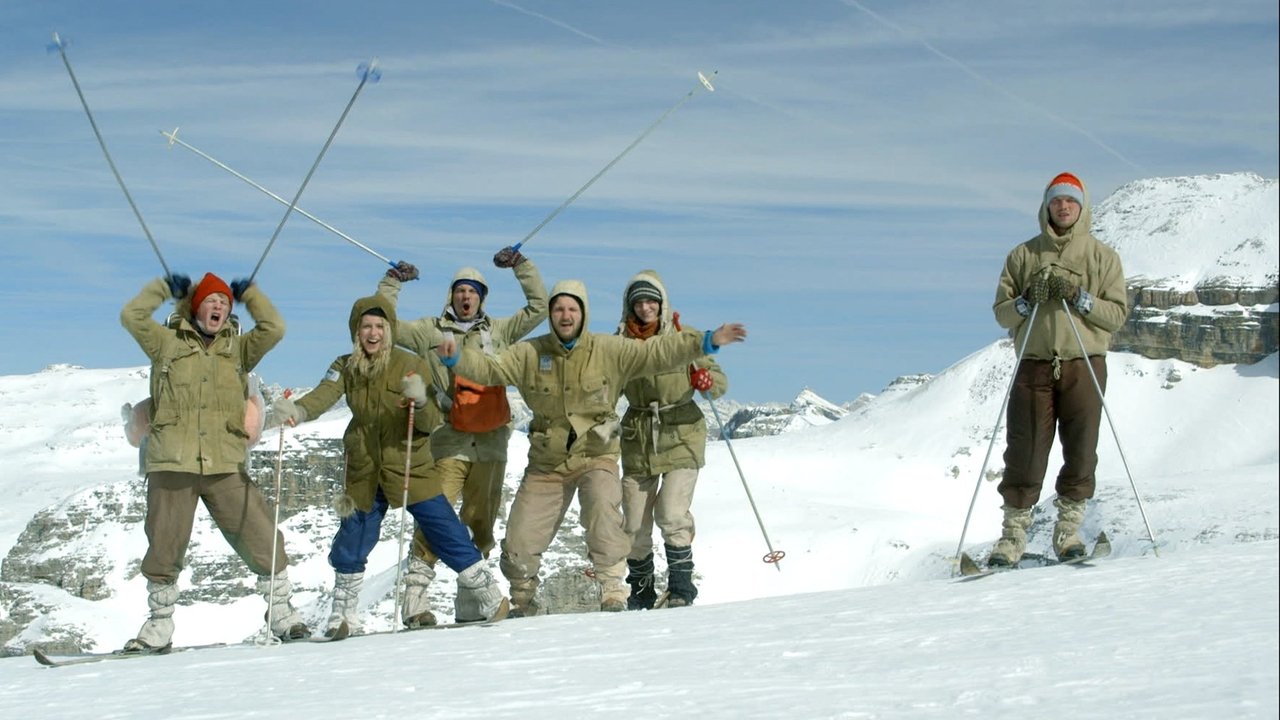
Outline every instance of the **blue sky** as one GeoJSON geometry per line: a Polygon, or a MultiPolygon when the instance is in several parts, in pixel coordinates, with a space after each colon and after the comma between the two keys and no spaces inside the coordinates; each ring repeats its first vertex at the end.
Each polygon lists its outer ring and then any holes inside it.
{"type": "MultiPolygon", "coordinates": [[[[181,126],[180,137],[284,197],[291,199],[357,85],[356,65],[377,57],[383,79],[363,89],[299,205],[387,257],[415,262],[425,276],[401,295],[404,315],[438,313],[448,281],[461,265],[479,266],[491,283],[490,312],[506,314],[521,304],[517,283],[488,260],[497,249],[515,243],[696,85],[696,72],[715,73],[716,93],[698,92],[527,245],[548,280],[582,278],[591,293],[593,331],[612,332],[626,279],[642,268],[658,270],[687,324],[747,323],[751,339],[721,354],[735,400],[788,400],[805,386],[838,403],[882,388],[898,375],[939,371],[1001,336],[989,307],[1007,250],[1036,232],[1035,212],[1046,180],[1065,168],[1083,176],[1096,201],[1136,178],[1241,171],[1278,176],[1278,13],[1274,2],[974,3],[831,0],[636,3],[571,1],[106,3],[9,0],[0,7],[0,289],[7,310],[0,374],[30,373],[56,362],[108,368],[146,363],[118,322],[119,308],[162,268],[107,166],[59,57],[44,48],[57,31],[113,158],[170,268],[196,277],[209,269],[230,280],[253,270],[285,208],[183,148],[168,148],[159,130],[181,126]]],[[[372,291],[384,268],[380,260],[294,214],[257,277],[285,315],[289,334],[259,368],[269,382],[314,385],[332,358],[350,350],[346,319],[352,300],[372,291]]]]}

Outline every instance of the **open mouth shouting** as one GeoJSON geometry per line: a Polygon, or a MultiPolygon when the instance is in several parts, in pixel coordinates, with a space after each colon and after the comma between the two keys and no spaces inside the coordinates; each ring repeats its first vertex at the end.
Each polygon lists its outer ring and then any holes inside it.
{"type": "Polygon", "coordinates": [[[210,335],[217,334],[226,323],[230,315],[231,303],[230,299],[220,293],[213,293],[204,299],[197,309],[195,315],[197,323],[203,332],[210,335]]]}

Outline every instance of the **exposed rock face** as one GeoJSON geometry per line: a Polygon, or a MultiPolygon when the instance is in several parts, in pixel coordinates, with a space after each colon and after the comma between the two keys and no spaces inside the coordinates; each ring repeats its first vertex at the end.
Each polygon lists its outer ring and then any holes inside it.
{"type": "Polygon", "coordinates": [[[1207,367],[1225,363],[1252,364],[1280,349],[1280,315],[1276,307],[1278,292],[1276,287],[1267,288],[1204,286],[1185,292],[1159,288],[1142,287],[1140,283],[1130,283],[1131,310],[1128,321],[1113,337],[1112,349],[1120,351],[1132,352],[1154,359],[1175,358],[1207,367]]]}
{"type": "Polygon", "coordinates": [[[1280,314],[1277,303],[1280,292],[1280,255],[1277,226],[1278,182],[1247,173],[1141,180],[1122,187],[1095,208],[1093,233],[1119,251],[1126,270],[1131,311],[1127,323],[1113,337],[1113,348],[1156,359],[1175,358],[1203,366],[1227,363],[1254,363],[1280,349],[1280,314]]]}

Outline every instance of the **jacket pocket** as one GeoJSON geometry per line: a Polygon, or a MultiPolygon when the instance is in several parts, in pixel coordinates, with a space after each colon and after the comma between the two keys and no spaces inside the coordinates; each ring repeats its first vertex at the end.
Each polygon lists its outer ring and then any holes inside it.
{"type": "Polygon", "coordinates": [[[183,461],[185,440],[180,415],[176,410],[165,407],[157,410],[151,421],[151,430],[147,443],[146,458],[149,463],[179,463],[183,461]]]}

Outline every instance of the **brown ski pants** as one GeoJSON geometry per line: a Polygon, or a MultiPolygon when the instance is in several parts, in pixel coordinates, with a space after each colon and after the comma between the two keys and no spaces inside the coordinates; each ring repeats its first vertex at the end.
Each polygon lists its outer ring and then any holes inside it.
{"type": "MultiPolygon", "coordinates": [[[[1055,482],[1055,490],[1060,498],[1077,501],[1093,497],[1096,484],[1095,475],[1102,403],[1083,359],[1067,360],[1023,360],[1018,367],[1007,407],[1007,447],[1004,454],[1005,470],[998,489],[1007,507],[1030,508],[1038,502],[1055,437],[1055,431],[1060,431],[1064,462],[1055,482]]],[[[1088,359],[1105,393],[1107,375],[1104,356],[1093,356],[1088,359]]]]}
{"type": "MultiPolygon", "coordinates": [[[[269,575],[272,571],[273,514],[257,486],[240,472],[215,475],[163,471],[147,474],[147,513],[144,527],[149,544],[141,565],[141,573],[150,580],[166,584],[175,582],[184,564],[198,502],[202,501],[215,524],[234,550],[257,575],[269,575]]],[[[282,534],[276,531],[275,572],[283,572],[288,565],[282,534]]]]}

